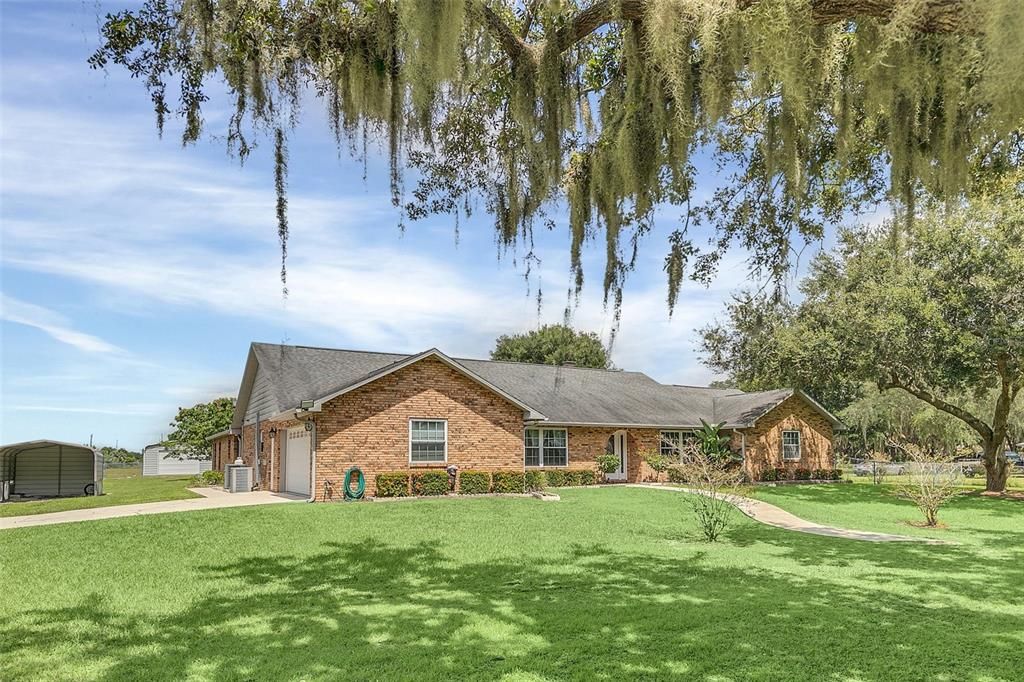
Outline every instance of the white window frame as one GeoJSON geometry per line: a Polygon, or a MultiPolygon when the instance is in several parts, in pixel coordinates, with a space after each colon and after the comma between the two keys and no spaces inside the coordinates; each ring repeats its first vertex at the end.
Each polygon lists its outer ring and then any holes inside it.
{"type": "Polygon", "coordinates": [[[781,441],[782,455],[783,461],[788,461],[790,462],[802,460],[802,435],[800,430],[787,429],[782,431],[781,441]],[[791,457],[787,456],[787,447],[786,438],[787,434],[796,434],[796,457],[791,457]]]}
{"type": "Polygon", "coordinates": [[[669,429],[659,431],[659,453],[663,456],[674,456],[676,460],[682,463],[683,455],[683,447],[686,442],[697,440],[696,432],[691,429],[669,429]],[[675,444],[665,438],[665,434],[677,434],[679,438],[678,444],[675,444]],[[666,445],[670,445],[673,453],[665,452],[666,445]]]}
{"type": "Polygon", "coordinates": [[[663,430],[659,432],[659,454],[662,456],[671,456],[674,454],[677,458],[681,457],[682,436],[683,432],[680,430],[663,430]],[[678,442],[675,442],[666,436],[670,434],[678,437],[678,442]]]}
{"type": "Polygon", "coordinates": [[[416,417],[408,419],[408,461],[411,466],[424,466],[446,464],[448,453],[448,419],[420,417],[416,417]],[[413,439],[412,435],[414,422],[440,422],[444,424],[444,439],[443,444],[444,456],[443,460],[437,460],[417,461],[413,460],[413,439]]]}
{"type": "Polygon", "coordinates": [[[548,427],[531,427],[524,429],[524,437],[523,441],[524,445],[523,458],[525,468],[534,469],[557,468],[567,468],[569,464],[568,432],[566,428],[562,427],[546,428],[548,427]],[[544,450],[544,431],[562,431],[565,435],[565,464],[553,464],[549,465],[545,463],[544,450]],[[529,431],[538,431],[538,465],[526,464],[526,433],[529,431]]]}

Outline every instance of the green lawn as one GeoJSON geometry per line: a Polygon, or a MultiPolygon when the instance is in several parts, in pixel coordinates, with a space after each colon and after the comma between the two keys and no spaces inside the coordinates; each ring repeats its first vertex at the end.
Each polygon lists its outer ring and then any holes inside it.
{"type": "Polygon", "coordinates": [[[32,501],[18,501],[0,504],[0,517],[27,515],[109,506],[191,498],[198,496],[186,489],[192,484],[192,475],[176,476],[141,477],[141,468],[109,469],[105,472],[103,486],[104,494],[99,496],[89,496],[62,498],[32,501]]]}
{"type": "MultiPolygon", "coordinates": [[[[163,515],[14,530],[0,533],[4,563],[0,596],[0,679],[163,680],[503,679],[904,680],[1020,680],[1024,642],[1024,505],[1003,499],[964,499],[945,518],[952,527],[942,533],[960,545],[871,544],[768,528],[739,515],[723,543],[700,543],[683,494],[633,488],[563,489],[561,502],[487,498],[364,504],[294,504],[163,515]]],[[[838,504],[867,530],[893,530],[889,517],[912,518],[914,510],[865,486],[826,486],[765,492],[782,505],[826,520],[838,504]]]]}
{"type": "Polygon", "coordinates": [[[949,540],[963,544],[985,546],[990,538],[1024,531],[1024,501],[996,500],[980,496],[978,489],[972,489],[963,497],[957,499],[939,511],[940,528],[921,528],[923,517],[914,505],[897,498],[893,484],[874,485],[867,479],[855,479],[853,484],[761,486],[745,488],[744,494],[772,503],[808,520],[835,526],[949,540]]]}

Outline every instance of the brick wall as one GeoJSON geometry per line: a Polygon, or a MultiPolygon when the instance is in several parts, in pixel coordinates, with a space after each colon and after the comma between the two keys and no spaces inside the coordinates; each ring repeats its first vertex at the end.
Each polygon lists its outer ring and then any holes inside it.
{"type": "MultiPolygon", "coordinates": [[[[569,468],[576,469],[587,468],[597,470],[596,458],[606,453],[609,439],[619,429],[610,427],[568,427],[569,468]]],[[[658,448],[660,444],[660,431],[656,429],[624,429],[627,433],[627,482],[651,481],[655,480],[655,472],[643,461],[643,453],[649,450],[658,448]]]]}
{"type": "MultiPolygon", "coordinates": [[[[276,492],[280,490],[282,458],[282,445],[288,428],[303,425],[298,420],[293,419],[271,422],[261,420],[260,427],[263,445],[260,458],[259,485],[261,489],[276,492]],[[270,434],[275,428],[277,433],[270,434]]],[[[250,467],[254,466],[255,438],[256,424],[251,424],[242,427],[242,441],[241,456],[245,464],[250,467]]]]}
{"type": "MultiPolygon", "coordinates": [[[[791,471],[797,468],[813,469],[834,468],[835,463],[832,445],[833,430],[830,422],[802,397],[793,395],[760,419],[754,428],[744,429],[746,436],[746,459],[744,465],[745,473],[755,481],[764,469],[779,467],[791,471]],[[783,461],[782,448],[782,434],[783,430],[796,430],[801,432],[801,459],[797,461],[783,461]]],[[[733,433],[732,447],[736,450],[740,449],[741,441],[739,433],[733,433]]]]}
{"type": "Polygon", "coordinates": [[[223,471],[226,464],[235,460],[237,447],[237,438],[233,435],[224,435],[212,441],[212,469],[218,471],[223,471]]]}
{"type": "Polygon", "coordinates": [[[380,472],[442,469],[453,464],[462,469],[523,471],[523,410],[434,358],[427,358],[326,403],[315,417],[317,427],[316,482],[318,500],[324,499],[323,481],[330,480],[334,489],[334,499],[341,499],[344,470],[353,465],[359,466],[366,477],[366,495],[374,495],[376,476],[380,472]],[[409,464],[409,422],[411,418],[448,420],[448,454],[446,463],[409,464]]]}

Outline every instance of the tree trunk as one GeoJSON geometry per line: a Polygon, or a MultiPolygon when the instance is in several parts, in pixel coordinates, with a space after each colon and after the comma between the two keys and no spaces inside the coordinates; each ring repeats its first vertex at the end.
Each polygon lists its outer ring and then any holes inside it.
{"type": "Polygon", "coordinates": [[[1005,491],[1009,470],[1009,466],[1004,454],[1002,441],[991,440],[984,443],[984,450],[983,461],[986,471],[986,492],[1001,492],[1005,491]]]}

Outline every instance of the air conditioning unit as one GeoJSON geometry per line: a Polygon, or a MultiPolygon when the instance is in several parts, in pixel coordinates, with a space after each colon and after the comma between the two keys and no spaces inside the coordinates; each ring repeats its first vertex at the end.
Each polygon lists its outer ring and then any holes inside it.
{"type": "Polygon", "coordinates": [[[227,491],[231,493],[250,492],[252,488],[253,476],[253,471],[252,467],[241,465],[229,464],[225,470],[225,487],[227,491]]]}

